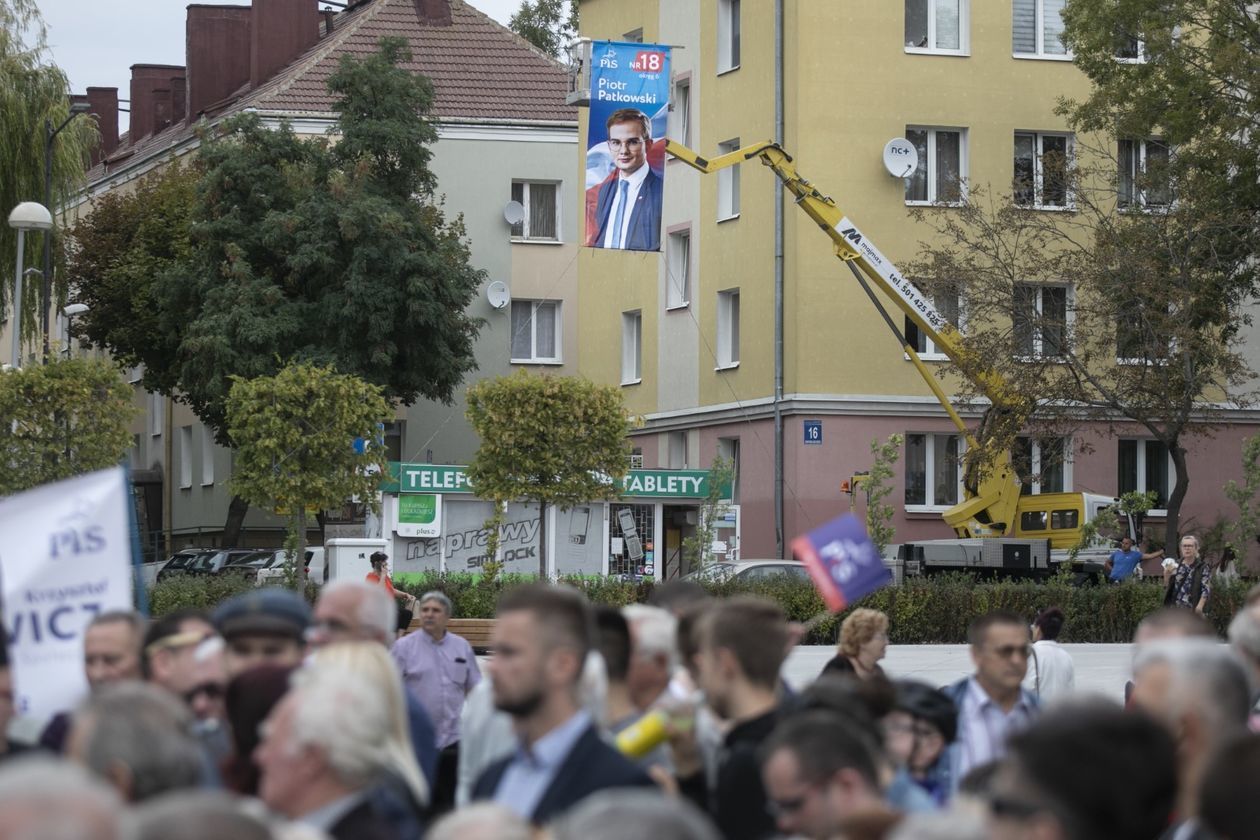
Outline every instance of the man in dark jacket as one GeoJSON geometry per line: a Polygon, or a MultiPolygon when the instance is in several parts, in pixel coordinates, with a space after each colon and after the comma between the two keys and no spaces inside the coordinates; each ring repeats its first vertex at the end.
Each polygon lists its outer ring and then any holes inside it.
{"type": "Polygon", "coordinates": [[[731,598],[713,606],[701,618],[697,629],[698,651],[696,655],[698,681],[714,714],[733,723],[725,737],[714,790],[708,790],[696,751],[677,738],[673,755],[681,791],[711,814],[723,836],[731,840],[756,840],[776,835],[775,820],[768,809],[761,776],[759,750],[779,722],[779,673],[789,647],[788,625],[780,607],[759,598],[731,598]]]}
{"type": "Polygon", "coordinates": [[[520,743],[515,753],[489,766],[473,786],[473,799],[492,799],[534,823],[543,825],[592,793],[609,788],[651,785],[648,776],[604,741],[578,700],[578,682],[594,637],[590,607],[581,595],[567,588],[538,584],[519,587],[506,593],[500,601],[494,635],[495,657],[489,662],[495,705],[510,715],[520,743]]]}

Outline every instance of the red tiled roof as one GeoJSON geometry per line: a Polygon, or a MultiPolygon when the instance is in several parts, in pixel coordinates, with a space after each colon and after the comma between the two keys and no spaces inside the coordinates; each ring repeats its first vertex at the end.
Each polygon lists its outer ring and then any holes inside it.
{"type": "MultiPolygon", "coordinates": [[[[229,99],[213,107],[210,115],[216,118],[251,108],[300,116],[325,116],[331,114],[334,98],[326,86],[342,54],[365,56],[375,52],[380,38],[389,35],[406,37],[410,44],[414,59],[404,66],[431,79],[435,95],[431,115],[439,121],[480,120],[577,122],[577,109],[564,101],[568,86],[564,67],[500,24],[460,0],[450,0],[451,24],[442,26],[422,21],[417,12],[416,0],[370,0],[334,17],[333,31],[256,90],[245,85],[229,99]]],[[[111,171],[126,160],[142,161],[192,136],[194,128],[179,121],[131,146],[126,134],[106,163],[111,171]]],[[[100,180],[107,173],[100,163],[88,173],[89,184],[100,180]]]]}

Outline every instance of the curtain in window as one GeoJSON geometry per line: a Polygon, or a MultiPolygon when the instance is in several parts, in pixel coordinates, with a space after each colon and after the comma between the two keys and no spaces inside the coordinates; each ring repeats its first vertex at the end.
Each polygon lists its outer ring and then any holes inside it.
{"type": "Polygon", "coordinates": [[[935,0],[936,42],[934,48],[944,50],[955,50],[960,49],[960,0],[935,0]]]}
{"type": "Polygon", "coordinates": [[[525,359],[532,358],[532,331],[533,301],[512,301],[511,326],[512,331],[511,342],[511,358],[518,359],[525,359]]]}
{"type": "Polygon", "coordinates": [[[536,332],[535,345],[536,358],[548,359],[557,357],[556,348],[557,303],[553,302],[538,303],[535,315],[535,328],[536,332]]]}
{"type": "Polygon", "coordinates": [[[933,439],[934,447],[934,481],[935,493],[934,504],[939,505],[949,505],[956,504],[958,500],[959,469],[958,446],[959,438],[954,435],[935,435],[933,439]]]}
{"type": "Polygon", "coordinates": [[[905,201],[928,201],[927,187],[928,167],[928,131],[923,129],[908,129],[906,133],[906,139],[916,147],[918,161],[918,165],[911,177],[905,180],[905,201]]]}
{"type": "Polygon", "coordinates": [[[958,202],[961,196],[960,173],[961,150],[960,133],[952,131],[936,131],[936,160],[937,166],[936,189],[936,200],[943,202],[958,202]]]}
{"type": "Polygon", "coordinates": [[[928,7],[930,0],[905,0],[905,47],[922,48],[928,47],[928,7]]]}
{"type": "Polygon", "coordinates": [[[1013,0],[1013,52],[1017,54],[1036,54],[1036,0],[1013,0]]]}
{"type": "Polygon", "coordinates": [[[1016,133],[1014,143],[1014,162],[1013,183],[1014,199],[1017,204],[1027,206],[1035,203],[1035,176],[1036,136],[1028,133],[1016,133]]]}
{"type": "Polygon", "coordinates": [[[926,505],[926,436],[922,434],[908,434],[905,441],[905,505],[926,505]]]}
{"type": "MultiPolygon", "coordinates": [[[[522,183],[511,183],[511,200],[520,203],[524,206],[525,202],[524,193],[525,185],[522,183]]],[[[512,225],[510,235],[513,237],[519,238],[524,236],[524,219],[521,221],[512,225]]]]}

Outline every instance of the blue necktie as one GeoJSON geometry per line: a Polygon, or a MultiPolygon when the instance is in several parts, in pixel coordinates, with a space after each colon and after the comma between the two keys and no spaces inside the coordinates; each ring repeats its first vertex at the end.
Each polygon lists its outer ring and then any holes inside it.
{"type": "Polygon", "coordinates": [[[622,247],[622,229],[626,205],[628,186],[628,181],[624,179],[619,179],[618,184],[618,205],[614,220],[614,227],[612,243],[612,247],[616,249],[622,247]]]}

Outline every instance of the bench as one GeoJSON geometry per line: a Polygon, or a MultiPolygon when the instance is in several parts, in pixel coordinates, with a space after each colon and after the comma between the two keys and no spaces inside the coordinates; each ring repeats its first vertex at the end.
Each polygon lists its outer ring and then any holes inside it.
{"type": "MultiPolygon", "coordinates": [[[[464,638],[478,655],[486,655],[492,651],[492,639],[496,619],[468,619],[452,618],[448,624],[448,632],[454,633],[464,638]]],[[[407,631],[409,633],[420,630],[421,624],[418,617],[412,620],[407,631]]]]}

